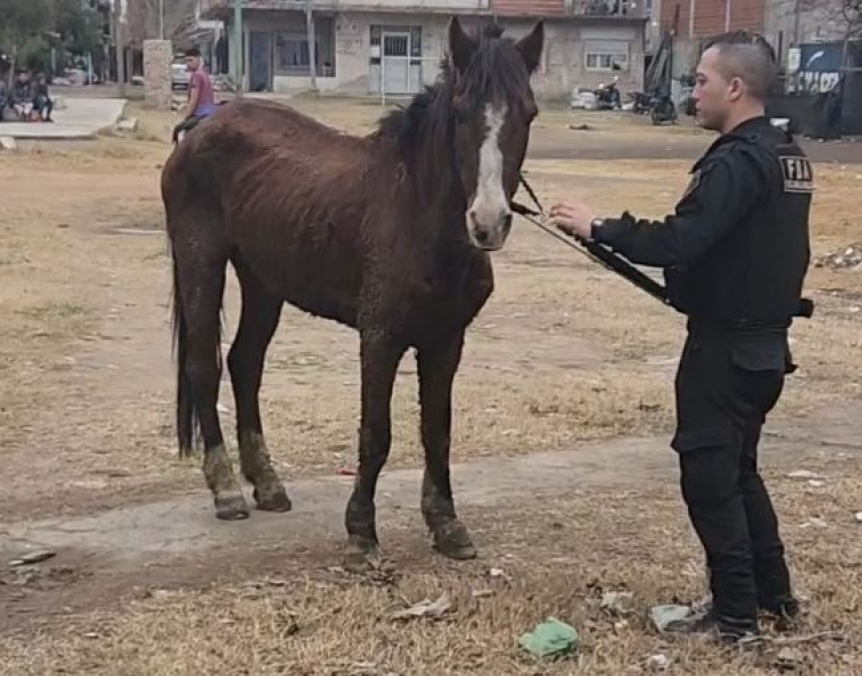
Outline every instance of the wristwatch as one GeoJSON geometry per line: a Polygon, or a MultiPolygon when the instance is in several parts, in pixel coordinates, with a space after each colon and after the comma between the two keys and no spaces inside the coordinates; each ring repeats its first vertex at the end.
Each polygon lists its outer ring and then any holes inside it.
{"type": "Polygon", "coordinates": [[[591,233],[590,238],[595,240],[596,230],[604,226],[605,219],[600,217],[596,217],[590,222],[591,228],[591,233]]]}

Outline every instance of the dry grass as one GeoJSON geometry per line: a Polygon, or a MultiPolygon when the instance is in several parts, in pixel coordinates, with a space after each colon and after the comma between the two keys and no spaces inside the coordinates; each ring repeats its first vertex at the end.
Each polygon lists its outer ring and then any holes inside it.
{"type": "MultiPolygon", "coordinates": [[[[373,585],[321,567],[278,583],[227,576],[211,589],[175,591],[48,627],[43,635],[0,641],[0,674],[45,674],[370,674],[637,674],[649,656],[661,652],[674,660],[673,674],[773,674],[775,648],[756,658],[727,654],[693,640],[667,641],[651,633],[643,616],[649,605],[701,594],[700,551],[689,529],[675,486],[606,493],[588,490],[560,499],[503,508],[463,510],[484,559],[460,565],[430,557],[418,539],[418,516],[380,533],[401,568],[396,585],[373,585]],[[571,622],[584,634],[581,657],[556,665],[535,665],[515,648],[516,637],[550,614],[571,622]],[[395,624],[387,618],[392,609],[446,591],[454,598],[453,612],[444,622],[395,624]],[[620,624],[597,607],[595,584],[634,591],[638,611],[620,624]],[[512,580],[487,597],[473,598],[472,592],[489,586],[486,571],[500,566],[512,580]]],[[[161,228],[158,175],[175,117],[131,108],[142,126],[130,139],[103,137],[89,144],[31,145],[0,172],[5,193],[0,256],[0,439],[5,479],[0,484],[0,513],[5,520],[99,509],[203,486],[198,467],[173,459],[173,382],[167,318],[168,268],[162,236],[117,234],[116,229],[161,228]]],[[[682,332],[681,318],[522,223],[496,262],[497,292],[472,329],[456,390],[454,459],[560,448],[577,439],[666,432],[672,423],[671,379],[682,332]]],[[[288,309],[269,354],[262,404],[275,459],[284,477],[325,473],[353,460],[359,400],[356,335],[288,309]]],[[[830,476],[820,490],[776,475],[773,482],[799,589],[812,603],[801,632],[838,628],[852,640],[847,644],[803,645],[804,672],[820,674],[862,673],[859,579],[862,551],[852,513],[862,508],[858,459],[833,456],[807,466],[830,476]]],[[[791,379],[778,416],[793,417],[858,396],[860,275],[814,268],[807,284],[821,305],[815,320],[797,323],[795,351],[803,373],[791,379]]],[[[629,207],[640,215],[661,217],[684,187],[687,162],[529,162],[531,180],[546,202],[572,192],[610,214],[629,207]]],[[[859,238],[853,226],[860,207],[858,168],[821,167],[813,221],[815,255],[824,254],[859,238]]],[[[414,365],[406,358],[396,386],[392,467],[419,463],[414,365]]],[[[367,131],[381,111],[377,106],[308,98],[297,103],[306,111],[353,132],[367,131]]],[[[608,142],[635,143],[641,135],[698,135],[691,129],[658,130],[610,116],[590,116],[608,142]]],[[[542,115],[541,135],[578,121],[577,115],[552,111],[542,115]]],[[[239,315],[234,283],[227,297],[228,337],[239,315]]],[[[233,428],[228,381],[222,387],[223,428],[233,428]]]]}
{"type": "MultiPolygon", "coordinates": [[[[0,642],[0,674],[112,674],[157,676],[209,673],[252,674],[610,674],[644,673],[647,658],[660,652],[673,660],[672,673],[737,676],[775,673],[777,643],[756,655],[740,655],[695,638],[662,638],[649,625],[645,616],[651,605],[698,598],[704,593],[701,555],[674,486],[606,493],[590,491],[516,508],[475,509],[464,512],[482,549],[482,560],[458,564],[434,557],[416,541],[417,521],[382,534],[400,568],[388,584],[331,567],[334,561],[298,573],[288,566],[276,577],[222,580],[206,589],[157,591],[110,611],[56,622],[41,635],[0,642]],[[540,664],[520,653],[516,638],[550,615],[575,625],[584,640],[580,655],[556,664],[540,664]],[[452,610],[443,621],[392,621],[390,613],[425,598],[435,599],[445,592],[452,598],[452,610]],[[615,617],[599,607],[602,590],[632,590],[635,599],[633,613],[615,617]],[[502,569],[509,582],[487,576],[491,567],[502,569]]],[[[827,485],[817,489],[772,471],[770,478],[798,591],[806,600],[807,616],[792,634],[778,634],[767,620],[763,625],[771,639],[797,639],[829,629],[843,633],[847,642],[819,641],[798,645],[802,659],[798,673],[849,675],[862,672],[860,593],[862,549],[852,514],[862,503],[858,458],[837,455],[804,465],[827,476],[827,485]]]]}
{"type": "MultiPolygon", "coordinates": [[[[167,320],[168,269],[162,236],[118,235],[115,229],[161,229],[158,177],[175,115],[147,112],[133,103],[128,114],[140,117],[140,130],[133,138],[101,138],[91,144],[32,145],[11,165],[0,169],[0,180],[17,199],[6,201],[0,253],[0,311],[11,319],[0,327],[3,407],[0,439],[8,469],[20,480],[0,497],[0,512],[24,499],[29,510],[57,509],[32,496],[51,492],[63,503],[69,491],[107,505],[155,490],[185,489],[200,484],[197,469],[175,460],[172,427],[173,383],[167,320]],[[31,454],[33,446],[56,449],[51,454],[31,454]]],[[[456,387],[454,458],[460,461],[476,455],[518,453],[560,447],[580,438],[666,432],[672,423],[671,377],[682,334],[681,318],[521,221],[505,251],[496,258],[497,292],[473,327],[456,387]]],[[[271,446],[286,478],[332,471],[353,459],[358,418],[358,344],[354,333],[288,309],[269,354],[262,401],[271,446]]],[[[841,288],[839,296],[817,297],[825,311],[794,329],[803,375],[791,380],[779,414],[796,415],[859,394],[859,381],[846,375],[858,363],[859,315],[851,312],[860,291],[859,274],[813,269],[808,283],[812,291],[841,288]]],[[[687,162],[529,162],[531,180],[545,202],[572,193],[611,214],[630,207],[640,215],[660,217],[685,186],[687,162]]],[[[825,253],[854,239],[852,224],[859,204],[857,168],[821,167],[813,224],[815,253],[825,253]]],[[[392,467],[419,463],[414,364],[406,358],[396,387],[392,467]]],[[[366,131],[382,111],[374,105],[306,99],[298,105],[332,124],[357,132],[366,131]]],[[[631,143],[630,133],[666,133],[616,116],[596,117],[616,143],[631,143]]],[[[238,311],[236,287],[231,283],[227,301],[227,341],[235,330],[238,311]]],[[[226,380],[222,392],[225,430],[232,430],[232,393],[226,380]]],[[[546,134],[573,114],[552,111],[545,116],[546,134]]]]}

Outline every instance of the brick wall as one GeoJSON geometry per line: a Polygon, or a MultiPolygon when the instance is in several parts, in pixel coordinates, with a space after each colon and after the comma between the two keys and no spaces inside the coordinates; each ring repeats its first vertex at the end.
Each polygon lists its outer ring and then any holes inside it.
{"type": "Polygon", "coordinates": [[[661,7],[661,23],[664,28],[672,25],[676,7],[679,6],[678,38],[685,39],[689,37],[690,9],[694,4],[693,38],[703,38],[724,32],[726,27],[726,8],[730,6],[729,30],[744,29],[754,31],[764,31],[766,0],[693,0],[663,0],[661,7]]]}

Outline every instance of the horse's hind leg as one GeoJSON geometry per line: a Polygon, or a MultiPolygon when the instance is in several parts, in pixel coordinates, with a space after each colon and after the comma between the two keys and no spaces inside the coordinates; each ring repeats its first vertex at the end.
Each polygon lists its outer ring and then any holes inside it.
{"type": "Polygon", "coordinates": [[[177,280],[176,286],[180,309],[180,321],[184,322],[180,336],[187,342],[179,351],[185,358],[185,363],[178,366],[184,369],[191,391],[193,413],[198,419],[205,449],[203,469],[207,484],[212,492],[218,519],[247,519],[249,510],[234,474],[225,446],[217,409],[217,403],[222,364],[220,348],[220,313],[225,281],[226,257],[197,241],[194,246],[174,241],[177,280]]]}
{"type": "Polygon", "coordinates": [[[435,548],[445,556],[457,559],[475,558],[476,553],[467,530],[456,515],[450,479],[450,442],[452,415],[452,385],[460,362],[464,336],[462,332],[446,341],[434,342],[421,346],[417,352],[421,415],[421,435],[426,464],[423,478],[421,508],[425,521],[433,536],[435,548]]]}
{"type": "Polygon", "coordinates": [[[242,295],[241,316],[238,331],[228,356],[228,365],[232,381],[237,411],[237,431],[240,453],[242,473],[254,487],[254,498],[259,509],[270,511],[282,512],[291,510],[291,503],[282,484],[271,463],[271,459],[264,438],[259,406],[259,394],[266,351],[279,322],[282,302],[271,294],[239,260],[235,259],[234,264],[241,285],[242,295]]]}

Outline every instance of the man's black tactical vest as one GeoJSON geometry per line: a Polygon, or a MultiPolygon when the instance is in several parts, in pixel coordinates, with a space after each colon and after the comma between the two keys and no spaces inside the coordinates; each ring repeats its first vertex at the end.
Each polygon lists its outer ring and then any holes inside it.
{"type": "MultiPolygon", "coordinates": [[[[664,271],[668,293],[673,306],[689,316],[691,324],[718,327],[734,331],[758,333],[786,330],[794,316],[810,316],[811,304],[801,299],[801,293],[810,258],[808,219],[813,189],[813,179],[811,165],[801,149],[787,132],[763,125],[748,125],[737,134],[732,132],[718,140],[709,153],[725,143],[735,143],[733,154],[747,154],[762,167],[770,179],[755,209],[702,257],[683,269],[675,268],[664,271]]],[[[703,157],[692,170],[697,171],[703,157]]]]}

